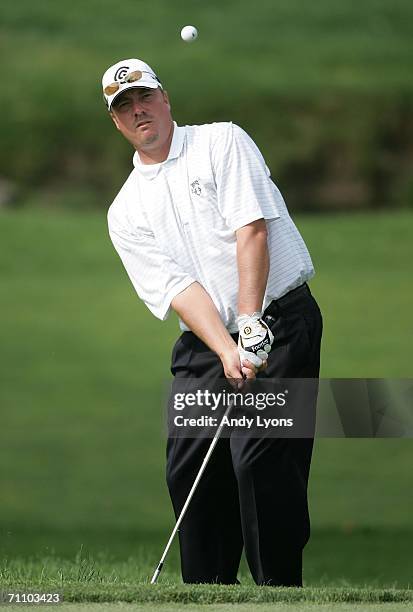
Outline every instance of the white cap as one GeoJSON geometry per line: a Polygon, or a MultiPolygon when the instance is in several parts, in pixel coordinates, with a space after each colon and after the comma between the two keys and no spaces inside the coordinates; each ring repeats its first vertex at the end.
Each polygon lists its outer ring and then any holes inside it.
{"type": "Polygon", "coordinates": [[[159,87],[162,89],[162,85],[155,73],[148,64],[138,59],[133,58],[118,62],[106,70],[102,79],[102,84],[104,99],[109,111],[114,101],[120,94],[129,89],[138,87],[142,87],[155,89],[159,87]]]}

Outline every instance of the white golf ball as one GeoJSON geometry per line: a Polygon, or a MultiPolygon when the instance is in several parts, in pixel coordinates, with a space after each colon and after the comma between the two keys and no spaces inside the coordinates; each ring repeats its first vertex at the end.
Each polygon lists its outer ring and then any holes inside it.
{"type": "Polygon", "coordinates": [[[193,42],[198,36],[198,32],[196,28],[196,27],[189,25],[182,27],[181,34],[181,38],[186,42],[193,42]]]}

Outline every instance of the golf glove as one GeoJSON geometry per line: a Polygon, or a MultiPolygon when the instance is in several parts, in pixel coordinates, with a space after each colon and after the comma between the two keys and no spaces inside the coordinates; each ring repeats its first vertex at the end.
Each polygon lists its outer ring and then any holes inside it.
{"type": "Polygon", "coordinates": [[[263,320],[260,312],[255,312],[251,315],[239,315],[238,320],[239,335],[238,342],[238,349],[241,361],[248,359],[255,367],[260,367],[264,361],[267,361],[268,355],[271,350],[271,347],[274,341],[274,337],[271,331],[267,325],[263,320]]]}

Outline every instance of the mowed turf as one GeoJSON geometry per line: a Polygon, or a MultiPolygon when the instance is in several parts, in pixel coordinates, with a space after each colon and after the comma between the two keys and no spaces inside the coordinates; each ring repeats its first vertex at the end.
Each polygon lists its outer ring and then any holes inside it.
{"type": "MultiPolygon", "coordinates": [[[[61,585],[74,594],[113,592],[116,584],[124,585],[119,592],[138,594],[136,584],[143,588],[165,544],[173,521],[164,479],[164,448],[163,405],[171,347],[179,332],[175,318],[160,324],[139,302],[108,239],[104,215],[56,215],[40,212],[4,213],[0,218],[3,251],[0,266],[3,281],[0,288],[2,308],[0,386],[2,417],[0,445],[1,477],[1,583],[9,585],[61,585]]],[[[297,222],[311,250],[318,274],[310,285],[323,310],[325,328],[321,375],[340,377],[411,377],[411,275],[413,214],[395,212],[380,215],[298,217],[297,222]]],[[[412,441],[405,440],[318,440],[315,449],[310,489],[313,535],[305,555],[305,581],[308,586],[347,588],[409,587],[411,580],[412,441]]],[[[179,584],[178,553],[175,546],[162,577],[164,587],[179,584]]],[[[251,598],[255,591],[244,562],[239,573],[251,598]]]]}
{"type": "MultiPolygon", "coordinates": [[[[120,602],[102,603],[88,603],[65,603],[56,605],[48,605],[46,609],[55,612],[151,612],[155,610],[159,612],[178,612],[182,610],[182,604],[133,604],[120,602]]],[[[410,602],[399,603],[359,604],[309,604],[305,602],[294,602],[294,610],[304,610],[308,612],[328,612],[332,610],[336,612],[407,612],[411,606],[410,602]]],[[[292,608],[291,603],[259,604],[259,612],[291,612],[292,608]]],[[[207,612],[234,612],[234,604],[208,604],[207,612]]],[[[257,604],[238,604],[236,606],[236,612],[254,612],[257,608],[257,604]]],[[[185,612],[199,612],[200,608],[195,604],[185,604],[185,612]]],[[[21,606],[10,605],[6,610],[17,611],[27,610],[27,606],[21,606]]]]}

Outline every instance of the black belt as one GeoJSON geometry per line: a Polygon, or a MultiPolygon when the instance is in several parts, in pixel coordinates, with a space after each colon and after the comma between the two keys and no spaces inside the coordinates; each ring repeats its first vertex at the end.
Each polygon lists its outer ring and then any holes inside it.
{"type": "Polygon", "coordinates": [[[298,287],[292,290],[280,298],[271,302],[264,312],[263,317],[270,316],[274,318],[278,317],[282,311],[291,309],[294,305],[298,303],[304,298],[312,295],[306,282],[298,287]]]}
{"type": "MultiPolygon", "coordinates": [[[[311,292],[306,282],[298,287],[292,290],[277,300],[273,300],[265,310],[262,318],[268,317],[277,318],[283,310],[291,309],[295,304],[301,302],[306,297],[311,296],[311,292]]],[[[200,346],[204,350],[210,350],[192,331],[185,331],[180,337],[183,343],[194,350],[199,350],[200,346]]],[[[237,332],[232,332],[231,335],[236,341],[237,332]]]]}

